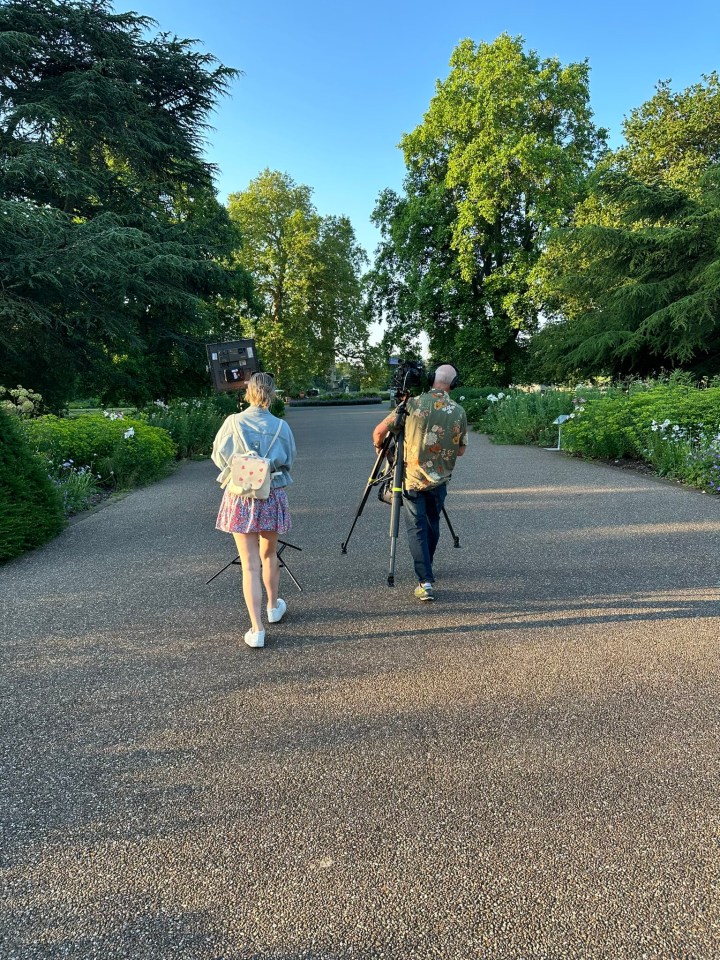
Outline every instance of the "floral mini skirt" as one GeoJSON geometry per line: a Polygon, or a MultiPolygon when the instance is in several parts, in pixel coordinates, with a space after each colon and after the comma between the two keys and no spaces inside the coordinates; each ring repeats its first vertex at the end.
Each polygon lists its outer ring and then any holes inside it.
{"type": "Polygon", "coordinates": [[[264,500],[234,495],[225,489],[216,522],[216,529],[230,533],[255,533],[273,531],[284,534],[290,530],[292,525],[287,494],[285,488],[275,488],[270,491],[269,499],[264,500]]]}

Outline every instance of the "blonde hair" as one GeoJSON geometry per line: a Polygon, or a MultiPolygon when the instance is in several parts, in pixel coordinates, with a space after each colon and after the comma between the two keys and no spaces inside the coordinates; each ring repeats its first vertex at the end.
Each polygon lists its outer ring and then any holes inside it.
{"type": "Polygon", "coordinates": [[[245,394],[246,401],[250,404],[266,408],[269,408],[276,394],[274,379],[270,374],[264,373],[254,373],[248,382],[245,394]]]}

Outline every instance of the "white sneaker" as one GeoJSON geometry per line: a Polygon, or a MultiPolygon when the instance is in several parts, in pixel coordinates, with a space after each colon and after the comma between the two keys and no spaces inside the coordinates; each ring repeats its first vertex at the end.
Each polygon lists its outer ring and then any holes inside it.
{"type": "Polygon", "coordinates": [[[260,648],[264,647],[265,631],[266,630],[254,631],[252,629],[247,631],[244,637],[244,641],[249,647],[256,648],[260,648]]]}
{"type": "Polygon", "coordinates": [[[278,598],[277,605],[273,608],[267,607],[268,622],[272,623],[278,623],[283,617],[287,609],[286,602],[282,599],[278,598]]]}

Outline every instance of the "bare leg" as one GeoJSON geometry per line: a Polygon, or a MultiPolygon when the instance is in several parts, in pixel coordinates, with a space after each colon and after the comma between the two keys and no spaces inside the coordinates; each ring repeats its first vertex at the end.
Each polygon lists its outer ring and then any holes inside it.
{"type": "Polygon", "coordinates": [[[233,533],[242,565],[243,587],[243,594],[251,621],[253,631],[263,631],[261,567],[257,533],[242,534],[233,533]]]}
{"type": "Polygon", "coordinates": [[[277,546],[278,534],[274,531],[263,531],[259,536],[259,551],[262,564],[262,576],[267,594],[267,606],[272,609],[277,606],[279,583],[280,568],[277,556],[277,546]]]}

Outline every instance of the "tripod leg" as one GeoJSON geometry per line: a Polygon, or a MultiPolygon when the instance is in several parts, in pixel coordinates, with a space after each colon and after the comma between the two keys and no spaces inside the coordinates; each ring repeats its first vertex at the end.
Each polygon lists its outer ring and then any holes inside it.
{"type": "Polygon", "coordinates": [[[446,510],[443,505],[442,512],[450,533],[453,539],[453,545],[456,549],[460,547],[460,542],[459,538],[455,533],[446,510]]]}
{"type": "Polygon", "coordinates": [[[206,582],[206,586],[207,585],[218,576],[223,572],[230,566],[234,564],[238,565],[242,564],[241,563],[239,555],[238,555],[219,570],[206,582]]]}
{"type": "Polygon", "coordinates": [[[381,471],[381,465],[386,456],[387,450],[392,440],[391,434],[388,434],[385,438],[381,449],[378,455],[367,483],[364,493],[347,537],[341,545],[341,553],[347,554],[347,547],[356,524],[363,510],[369,496],[371,490],[381,471]]]}
{"type": "Polygon", "coordinates": [[[387,580],[388,586],[393,587],[395,583],[395,569],[400,516],[402,508],[402,485],[404,469],[404,427],[396,435],[395,463],[393,473],[392,502],[390,524],[390,538],[391,542],[389,571],[387,580]]]}
{"type": "Polygon", "coordinates": [[[295,585],[300,592],[303,592],[303,589],[292,573],[289,567],[283,558],[282,555],[287,546],[288,547],[299,551],[302,549],[279,539],[280,548],[277,551],[277,557],[280,568],[285,569],[295,585]]]}
{"type": "Polygon", "coordinates": [[[299,592],[303,592],[303,588],[293,574],[287,564],[283,559],[278,556],[279,566],[285,570],[299,591],[299,592]]]}

